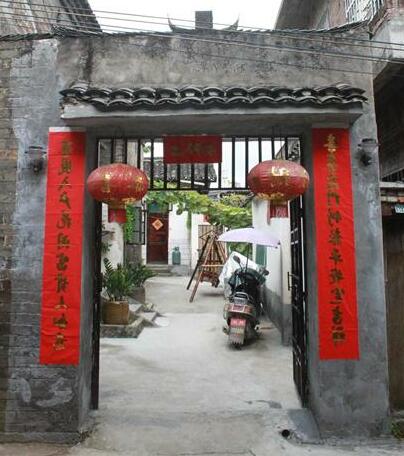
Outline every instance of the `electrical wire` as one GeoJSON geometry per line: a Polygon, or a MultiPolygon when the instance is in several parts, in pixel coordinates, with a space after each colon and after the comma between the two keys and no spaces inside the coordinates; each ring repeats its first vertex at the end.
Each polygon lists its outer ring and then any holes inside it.
{"type": "MultiPolygon", "coordinates": [[[[373,72],[367,72],[336,68],[315,66],[310,66],[300,63],[282,62],[270,60],[255,59],[231,56],[225,56],[221,55],[197,52],[193,54],[206,57],[219,58],[231,60],[251,61],[257,63],[262,63],[270,65],[277,65],[290,66],[300,68],[306,68],[308,69],[345,72],[356,74],[373,76],[373,72]]],[[[158,50],[155,45],[149,46],[140,44],[132,43],[130,44],[132,45],[145,48],[149,47],[158,50]]],[[[168,48],[172,52],[188,53],[188,51],[174,48],[168,48]]],[[[100,36],[104,35],[106,33],[101,32],[98,27],[92,34],[100,36]]],[[[157,34],[158,36],[169,37],[177,36],[170,33],[165,35],[157,34]]],[[[78,28],[84,29],[84,32],[89,32],[89,27],[83,26],[78,28]]],[[[167,48],[165,45],[165,47],[160,49],[165,52],[167,48]]],[[[40,22],[33,19],[29,22],[40,22]]],[[[49,26],[49,22],[41,22],[44,23],[49,26]]],[[[145,32],[144,28],[139,30],[145,32]]],[[[25,22],[27,19],[24,14],[25,22]]],[[[154,36],[157,33],[152,32],[154,36]]],[[[66,23],[71,26],[70,22],[66,23]]],[[[400,78],[400,75],[395,76],[400,78]]],[[[117,30],[114,27],[113,30],[117,30]]],[[[185,37],[189,39],[189,36],[185,37]]]]}
{"type": "MultiPolygon", "coordinates": [[[[306,69],[320,71],[324,70],[336,72],[357,74],[363,76],[374,76],[373,72],[368,72],[337,68],[316,66],[309,66],[305,64],[299,63],[283,62],[271,60],[255,59],[246,57],[228,56],[220,54],[205,53],[195,51],[194,55],[202,57],[224,59],[232,61],[252,62],[253,63],[266,64],[271,68],[272,65],[276,65],[296,68],[301,69],[306,69]]],[[[179,49],[165,46],[163,47],[157,47],[153,44],[149,45],[131,42],[130,46],[146,49],[151,49],[154,51],[161,51],[167,54],[167,51],[177,53],[189,55],[189,51],[184,49],[179,49]]],[[[105,34],[102,34],[93,32],[89,32],[88,36],[105,36],[105,34]]],[[[404,78],[397,74],[396,78],[404,78]]],[[[0,19],[1,23],[5,19],[0,19]]],[[[113,36],[113,34],[109,34],[108,36],[113,36]]],[[[49,38],[48,34],[46,38],[49,38]]]]}
{"type": "MultiPolygon", "coordinates": [[[[157,37],[170,38],[173,36],[180,36],[183,40],[195,42],[199,42],[215,44],[221,44],[261,50],[265,50],[269,49],[284,52],[288,52],[319,55],[352,60],[359,60],[379,63],[380,62],[385,62],[390,63],[394,60],[387,58],[377,57],[370,55],[365,55],[345,53],[315,49],[307,49],[299,47],[272,45],[260,45],[233,40],[217,39],[210,39],[191,36],[177,33],[173,34],[166,34],[153,31],[148,29],[119,26],[119,31],[151,33],[157,37]]],[[[20,17],[27,21],[26,14],[7,13],[3,13],[4,15],[11,16],[11,18],[20,17]]],[[[105,26],[110,28],[113,31],[118,31],[118,29],[114,27],[105,24],[105,26]]],[[[48,19],[38,15],[36,17],[40,19],[48,19]]],[[[394,61],[396,63],[404,65],[404,62],[394,61]]],[[[91,27],[85,26],[81,26],[86,29],[91,27]]],[[[68,25],[72,25],[69,21],[68,25]]],[[[57,23],[60,24],[62,20],[57,23]]],[[[76,25],[75,25],[75,27],[81,27],[76,25]]],[[[68,21],[62,21],[65,23],[68,21]]]]}
{"type": "MultiPolygon", "coordinates": [[[[310,33],[314,33],[318,35],[319,30],[274,30],[269,29],[265,30],[258,28],[256,30],[262,30],[273,34],[291,37],[295,34],[299,40],[315,41],[323,44],[326,41],[335,43],[341,46],[341,41],[348,41],[361,42],[365,43],[363,46],[367,48],[374,43],[383,44],[391,48],[391,45],[404,46],[404,43],[398,43],[374,40],[371,41],[358,38],[338,37],[338,40],[331,40],[326,36],[319,38],[315,38],[304,36],[310,33]]],[[[98,16],[101,18],[109,20],[127,21],[132,22],[147,23],[155,25],[167,25],[166,22],[145,21],[141,20],[127,19],[127,17],[138,17],[152,19],[159,19],[168,20],[161,16],[155,16],[100,10],[93,10],[85,8],[69,8],[69,11],[65,9],[54,5],[50,5],[46,7],[52,9],[68,14],[71,11],[87,11],[91,14],[75,13],[76,16],[81,16],[94,19],[94,13],[97,12],[104,14],[112,14],[125,17],[121,18],[106,16],[98,16]]],[[[262,36],[262,31],[241,30],[243,34],[262,36]]],[[[172,20],[194,23],[192,20],[182,19],[176,19],[172,20]]],[[[13,1],[13,5],[17,4],[26,5],[26,3],[19,1],[13,1]]],[[[30,2],[30,5],[44,7],[41,4],[30,2]]],[[[222,32],[234,33],[236,31],[226,30],[218,30],[222,32]]],[[[212,23],[216,25],[227,26],[232,26],[228,24],[212,23]]],[[[200,27],[201,30],[208,30],[212,31],[212,29],[200,27]]],[[[372,48],[386,49],[384,47],[377,47],[373,45],[372,48]]],[[[322,30],[322,32],[333,32],[332,28],[331,30],[322,30]]],[[[0,4],[6,2],[9,0],[0,0],[0,4]]],[[[189,30],[193,30],[193,25],[184,27],[190,27],[189,30]]],[[[349,45],[361,47],[362,45],[354,44],[349,45]]],[[[358,23],[359,28],[364,23],[358,23]]],[[[339,29],[334,29],[336,32],[339,29]]]]}

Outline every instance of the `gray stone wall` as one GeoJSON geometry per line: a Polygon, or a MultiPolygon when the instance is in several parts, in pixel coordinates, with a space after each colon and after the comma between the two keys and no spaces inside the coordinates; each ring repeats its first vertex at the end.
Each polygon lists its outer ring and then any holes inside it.
{"type": "MultiPolygon", "coordinates": [[[[318,353],[318,328],[316,268],[315,247],[315,224],[306,224],[307,234],[307,278],[308,326],[309,334],[308,349],[310,394],[309,401],[323,436],[339,435],[352,437],[375,436],[389,432],[389,419],[386,325],[386,315],[384,289],[382,238],[378,161],[374,160],[369,167],[362,166],[357,156],[357,145],[363,137],[373,137],[376,131],[373,113],[369,109],[368,116],[363,116],[352,126],[350,135],[354,209],[359,337],[360,359],[354,360],[320,361],[318,353]]],[[[306,197],[306,217],[310,217],[315,206],[311,188],[306,197]]],[[[310,156],[304,162],[310,174],[312,168],[312,160],[310,156]]],[[[308,134],[306,144],[311,147],[311,139],[308,134]]]]}

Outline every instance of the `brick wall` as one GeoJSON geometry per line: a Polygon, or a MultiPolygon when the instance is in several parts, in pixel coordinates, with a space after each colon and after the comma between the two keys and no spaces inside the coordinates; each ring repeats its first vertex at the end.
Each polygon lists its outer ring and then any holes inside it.
{"type": "Polygon", "coordinates": [[[9,347],[11,338],[16,335],[13,327],[14,317],[11,307],[11,278],[13,243],[15,230],[13,217],[16,201],[17,141],[13,131],[11,121],[10,76],[13,58],[25,52],[30,47],[23,43],[1,43],[0,48],[0,79],[1,83],[0,96],[0,227],[0,431],[4,431],[6,412],[6,400],[10,397],[7,390],[9,370],[9,347]]]}
{"type": "Polygon", "coordinates": [[[1,87],[0,106],[0,219],[0,266],[1,276],[7,279],[1,282],[0,295],[1,318],[0,323],[0,440],[41,439],[44,434],[50,434],[49,440],[77,440],[79,424],[79,397],[77,385],[80,380],[77,367],[45,366],[39,364],[39,343],[42,275],[43,235],[46,170],[35,174],[28,166],[26,150],[32,145],[41,146],[46,150],[49,127],[60,125],[58,88],[56,76],[57,40],[35,40],[34,41],[0,42],[1,87]]]}

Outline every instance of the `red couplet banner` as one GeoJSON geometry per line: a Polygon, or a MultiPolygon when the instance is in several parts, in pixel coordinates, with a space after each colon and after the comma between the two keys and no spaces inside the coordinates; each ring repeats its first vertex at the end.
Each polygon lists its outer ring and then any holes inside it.
{"type": "Polygon", "coordinates": [[[353,205],[349,131],[345,129],[313,129],[314,188],[317,255],[318,288],[319,342],[320,360],[347,359],[359,359],[357,303],[355,246],[353,205]]]}
{"type": "Polygon", "coordinates": [[[222,161],[222,138],[219,136],[205,136],[168,136],[164,137],[164,163],[169,164],[202,163],[218,163],[222,161]]]}
{"type": "Polygon", "coordinates": [[[85,132],[61,131],[54,130],[49,132],[47,186],[45,224],[42,302],[40,344],[40,364],[78,365],[79,361],[80,341],[81,268],[82,256],[82,237],[85,167],[85,132]]]}

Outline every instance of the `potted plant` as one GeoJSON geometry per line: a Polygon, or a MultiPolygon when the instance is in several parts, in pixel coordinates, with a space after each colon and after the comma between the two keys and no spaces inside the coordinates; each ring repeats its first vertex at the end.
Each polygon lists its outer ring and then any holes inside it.
{"type": "Polygon", "coordinates": [[[102,278],[103,280],[103,286],[109,299],[104,302],[102,310],[103,316],[103,320],[105,324],[126,325],[129,323],[129,302],[125,299],[131,292],[134,287],[133,277],[130,269],[118,263],[115,269],[107,258],[104,258],[105,271],[102,278]]]}
{"type": "Polygon", "coordinates": [[[151,269],[140,263],[135,264],[130,264],[128,267],[131,275],[131,279],[133,283],[133,288],[130,295],[135,299],[141,303],[145,305],[145,291],[144,284],[146,280],[156,275],[151,269]]]}

